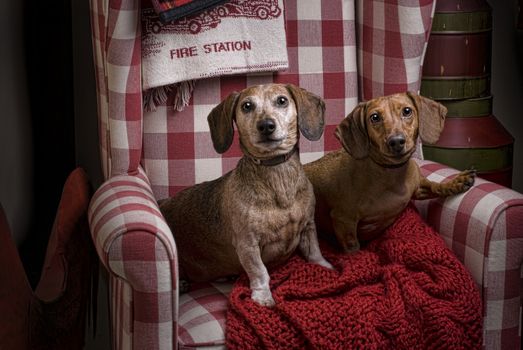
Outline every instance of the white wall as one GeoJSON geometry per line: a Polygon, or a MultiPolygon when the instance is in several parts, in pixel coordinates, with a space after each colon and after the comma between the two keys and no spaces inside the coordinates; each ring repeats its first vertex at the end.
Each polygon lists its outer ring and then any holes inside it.
{"type": "Polygon", "coordinates": [[[491,91],[493,95],[493,106],[494,114],[515,139],[514,148],[514,154],[513,189],[523,193],[523,53],[518,55],[516,24],[518,4],[518,0],[509,0],[499,1],[489,0],[493,12],[492,69],[491,91]]]}
{"type": "Polygon", "coordinates": [[[15,242],[19,245],[27,235],[33,210],[32,201],[32,151],[30,115],[26,80],[22,16],[23,2],[15,1],[0,1],[0,142],[0,202],[4,208],[15,242]]]}

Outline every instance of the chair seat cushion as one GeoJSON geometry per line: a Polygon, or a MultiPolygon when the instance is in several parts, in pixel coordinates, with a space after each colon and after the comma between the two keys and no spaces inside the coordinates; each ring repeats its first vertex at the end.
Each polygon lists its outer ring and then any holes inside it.
{"type": "Polygon", "coordinates": [[[233,281],[228,281],[224,282],[204,283],[196,283],[191,285],[191,290],[187,293],[180,294],[179,305],[179,349],[192,349],[200,347],[207,349],[225,349],[225,324],[228,305],[228,298],[232,288],[233,281]]]}

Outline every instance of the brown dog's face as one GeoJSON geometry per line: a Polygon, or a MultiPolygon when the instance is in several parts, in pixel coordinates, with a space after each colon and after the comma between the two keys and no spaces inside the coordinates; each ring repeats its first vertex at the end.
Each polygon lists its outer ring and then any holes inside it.
{"type": "Polygon", "coordinates": [[[208,117],[214,147],[220,153],[225,152],[231,145],[234,131],[232,123],[234,119],[237,126],[241,144],[253,156],[257,158],[266,158],[290,152],[298,141],[299,137],[298,129],[310,140],[317,140],[323,132],[324,118],[324,103],[319,97],[293,85],[273,84],[266,84],[247,88],[239,93],[234,92],[230,95],[212,111],[208,117]]]}
{"type": "Polygon", "coordinates": [[[371,147],[370,148],[371,157],[376,160],[385,164],[390,164],[401,163],[407,160],[415,150],[418,133],[418,112],[412,100],[405,94],[398,94],[387,97],[372,100],[367,103],[364,119],[371,147]]]}
{"type": "Polygon", "coordinates": [[[358,105],[350,115],[342,121],[336,130],[336,135],[346,150],[356,159],[360,159],[370,156],[376,163],[386,166],[394,166],[406,162],[415,151],[418,134],[427,144],[436,142],[443,127],[443,123],[447,108],[432,100],[412,93],[401,93],[377,98],[358,105]]]}

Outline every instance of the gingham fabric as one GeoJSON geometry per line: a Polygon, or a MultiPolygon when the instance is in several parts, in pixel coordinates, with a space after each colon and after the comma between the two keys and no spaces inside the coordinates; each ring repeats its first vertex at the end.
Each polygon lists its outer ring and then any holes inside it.
{"type": "Polygon", "coordinates": [[[107,179],[115,175],[136,173],[141,160],[142,142],[142,109],[141,64],[140,15],[140,0],[132,0],[110,1],[104,0],[91,0],[91,24],[97,88],[99,131],[103,175],[107,179]]]}
{"type": "Polygon", "coordinates": [[[358,36],[358,53],[359,95],[361,100],[368,100],[378,96],[383,96],[398,92],[419,90],[422,65],[435,8],[435,1],[429,0],[358,0],[357,28],[358,36]]]}
{"type": "Polygon", "coordinates": [[[179,349],[193,349],[196,347],[205,347],[206,350],[217,349],[225,349],[225,338],[226,316],[228,305],[228,297],[232,289],[233,281],[227,282],[203,283],[193,284],[189,293],[185,293],[180,296],[179,315],[179,349]]]}
{"type": "Polygon", "coordinates": [[[288,71],[270,74],[224,77],[197,81],[191,104],[181,112],[174,111],[170,99],[155,111],[144,113],[143,166],[150,179],[155,194],[159,199],[176,194],[179,190],[203,181],[216,178],[233,169],[241,155],[236,134],[232,148],[221,156],[213,150],[207,119],[210,110],[234,90],[240,90],[250,85],[272,82],[291,83],[298,85],[324,98],[327,107],[325,133],[319,141],[313,143],[302,137],[300,141],[300,153],[302,162],[306,163],[319,158],[326,152],[337,149],[340,145],[334,136],[334,130],[341,120],[354,108],[358,101],[357,51],[366,58],[360,68],[363,72],[360,77],[363,86],[370,86],[372,93],[366,93],[364,97],[369,98],[385,93],[419,89],[422,57],[430,28],[433,2],[405,1],[391,9],[392,5],[381,2],[365,1],[358,4],[361,22],[359,40],[364,42],[363,49],[356,49],[355,1],[285,1],[285,12],[289,65],[288,71]],[[384,38],[395,44],[385,50],[383,44],[384,38]]]}
{"type": "MultiPolygon", "coordinates": [[[[192,345],[182,334],[219,334],[202,328],[199,317],[194,321],[185,313],[178,315],[176,253],[172,235],[159,214],[156,201],[195,183],[218,177],[234,167],[241,154],[236,140],[229,151],[220,157],[213,151],[206,120],[207,113],[227,95],[248,85],[274,81],[299,85],[325,98],[327,107],[326,131],[317,143],[300,139],[301,159],[306,163],[340,147],[333,134],[335,126],[356,104],[359,100],[399,91],[419,89],[419,74],[434,5],[432,1],[359,1],[356,12],[354,1],[286,0],[285,5],[286,26],[290,69],[278,74],[228,77],[198,81],[190,105],[181,112],[173,111],[169,100],[155,112],[143,114],[141,86],[139,0],[91,0],[93,43],[97,78],[100,149],[106,183],[97,191],[90,208],[90,225],[100,258],[110,272],[113,348],[175,348],[177,344],[192,345]],[[360,29],[356,38],[356,26],[360,29]]],[[[506,190],[482,183],[478,190],[469,191],[459,202],[449,199],[442,204],[436,201],[423,207],[430,222],[435,222],[471,270],[488,298],[486,305],[486,346],[493,349],[520,342],[512,305],[516,304],[517,285],[521,283],[520,231],[521,212],[517,216],[521,199],[503,196],[506,190]],[[486,277],[478,279],[477,265],[486,277]],[[475,252],[481,252],[486,258],[482,261],[475,252]],[[488,249],[479,250],[481,240],[488,249]],[[511,205],[504,211],[498,208],[511,205]]],[[[197,342],[215,342],[220,340],[193,338],[197,342]]],[[[443,168],[436,171],[436,177],[448,170],[443,168]]],[[[220,315],[211,306],[209,315],[220,315]]]]}
{"type": "Polygon", "coordinates": [[[110,290],[113,337],[113,349],[168,349],[174,347],[178,329],[177,325],[178,289],[176,249],[172,234],[161,214],[147,179],[140,167],[136,176],[120,175],[112,177],[102,185],[94,195],[89,208],[89,220],[93,239],[100,258],[111,274],[110,290]]]}
{"type": "MultiPolygon", "coordinates": [[[[484,340],[486,349],[521,349],[521,314],[523,277],[522,273],[523,253],[523,195],[497,184],[478,178],[473,188],[464,194],[443,200],[417,201],[418,208],[426,219],[443,237],[447,244],[470,271],[475,281],[481,289],[484,308],[484,340]]],[[[430,161],[420,161],[422,172],[429,180],[441,182],[455,175],[458,171],[430,161]]]]}
{"type": "Polygon", "coordinates": [[[230,150],[222,155],[218,154],[213,148],[207,118],[209,111],[234,90],[240,90],[250,85],[273,82],[290,83],[300,86],[325,98],[327,107],[325,136],[316,142],[308,141],[305,137],[300,138],[300,152],[302,161],[306,162],[319,158],[327,151],[336,149],[338,144],[333,135],[334,129],[339,122],[357,103],[356,47],[354,12],[354,3],[350,1],[331,1],[327,3],[318,1],[285,1],[285,7],[289,68],[285,72],[254,75],[238,75],[197,81],[191,103],[181,112],[172,110],[172,101],[168,100],[164,106],[159,106],[156,111],[144,113],[144,167],[151,181],[153,189],[158,199],[173,195],[181,189],[199,182],[216,178],[234,168],[238,160],[242,155],[239,149],[237,134],[230,150]]]}

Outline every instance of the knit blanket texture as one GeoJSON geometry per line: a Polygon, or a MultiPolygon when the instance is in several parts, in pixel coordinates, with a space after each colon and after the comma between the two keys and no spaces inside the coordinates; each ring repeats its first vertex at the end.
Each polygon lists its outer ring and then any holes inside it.
{"type": "Polygon", "coordinates": [[[285,264],[270,270],[272,293],[276,303],[276,307],[268,308],[254,303],[250,297],[249,281],[245,274],[238,279],[231,292],[226,324],[226,342],[228,349],[454,349],[478,349],[482,347],[482,305],[478,289],[466,269],[435,231],[424,222],[414,207],[409,206],[383,235],[355,254],[343,255],[323,242],[321,247],[325,258],[334,265],[336,272],[305,262],[303,258],[296,254],[285,264]]]}

